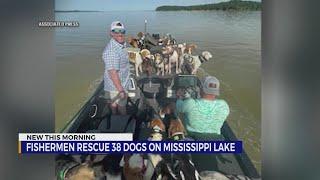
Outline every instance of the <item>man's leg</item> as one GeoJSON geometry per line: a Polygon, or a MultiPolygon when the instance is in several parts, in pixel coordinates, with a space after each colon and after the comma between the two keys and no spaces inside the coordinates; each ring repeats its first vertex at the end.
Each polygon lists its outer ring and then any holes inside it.
{"type": "Polygon", "coordinates": [[[112,103],[111,102],[110,107],[112,111],[112,114],[117,114],[117,109],[118,105],[116,103],[112,103]]]}
{"type": "Polygon", "coordinates": [[[126,109],[127,99],[126,98],[124,99],[120,99],[117,101],[118,107],[118,111],[120,115],[126,115],[126,109]]]}
{"type": "Polygon", "coordinates": [[[110,107],[112,111],[113,116],[114,115],[119,113],[121,115],[125,115],[126,113],[126,109],[127,99],[119,99],[118,94],[119,96],[119,92],[117,91],[112,91],[110,92],[106,91],[105,93],[105,97],[106,99],[110,99],[110,107]]]}
{"type": "Polygon", "coordinates": [[[108,108],[110,108],[112,112],[112,114],[117,114],[117,106],[118,106],[116,102],[112,102],[112,101],[116,95],[116,93],[112,91],[105,91],[104,98],[108,100],[109,106],[108,108]]]}
{"type": "Polygon", "coordinates": [[[120,115],[126,115],[126,106],[119,106],[118,104],[118,111],[120,115]]]}

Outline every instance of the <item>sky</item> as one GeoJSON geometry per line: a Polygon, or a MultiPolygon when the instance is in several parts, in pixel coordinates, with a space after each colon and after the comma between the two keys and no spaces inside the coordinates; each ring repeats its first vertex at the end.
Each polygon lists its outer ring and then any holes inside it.
{"type": "MultiPolygon", "coordinates": [[[[55,0],[55,10],[89,10],[106,11],[110,11],[133,10],[155,10],[156,7],[164,5],[180,5],[185,6],[190,5],[205,4],[216,3],[226,1],[230,1],[228,0],[55,0]]],[[[262,1],[260,0],[251,0],[254,1],[262,1]]]]}

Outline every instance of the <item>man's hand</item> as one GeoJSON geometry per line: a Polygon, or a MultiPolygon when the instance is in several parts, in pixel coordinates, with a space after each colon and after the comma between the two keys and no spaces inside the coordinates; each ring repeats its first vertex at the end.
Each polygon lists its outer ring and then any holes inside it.
{"type": "Polygon", "coordinates": [[[119,92],[119,96],[122,100],[123,99],[127,98],[127,93],[125,91],[121,91],[119,92]]]}

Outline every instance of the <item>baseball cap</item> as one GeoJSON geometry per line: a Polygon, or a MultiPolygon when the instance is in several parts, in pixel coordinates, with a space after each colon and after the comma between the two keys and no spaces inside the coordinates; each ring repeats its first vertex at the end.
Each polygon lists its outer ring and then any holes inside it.
{"type": "Polygon", "coordinates": [[[125,30],[125,28],[123,24],[124,23],[122,23],[119,21],[115,21],[111,23],[111,28],[110,29],[111,31],[118,30],[125,30]]]}
{"type": "Polygon", "coordinates": [[[206,76],[206,77],[202,79],[202,89],[204,93],[208,94],[219,95],[219,89],[220,85],[219,81],[216,77],[212,76],[206,76]]]}

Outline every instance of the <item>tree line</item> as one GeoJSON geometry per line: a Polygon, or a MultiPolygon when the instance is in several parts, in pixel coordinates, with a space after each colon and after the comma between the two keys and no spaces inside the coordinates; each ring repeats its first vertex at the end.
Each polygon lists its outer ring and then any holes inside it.
{"type": "Polygon", "coordinates": [[[199,10],[225,10],[223,11],[230,10],[237,10],[242,11],[249,10],[254,11],[261,10],[261,2],[246,1],[236,0],[232,0],[228,2],[222,2],[214,4],[195,5],[191,6],[160,6],[156,8],[156,11],[179,11],[184,10],[182,11],[199,10]]]}

